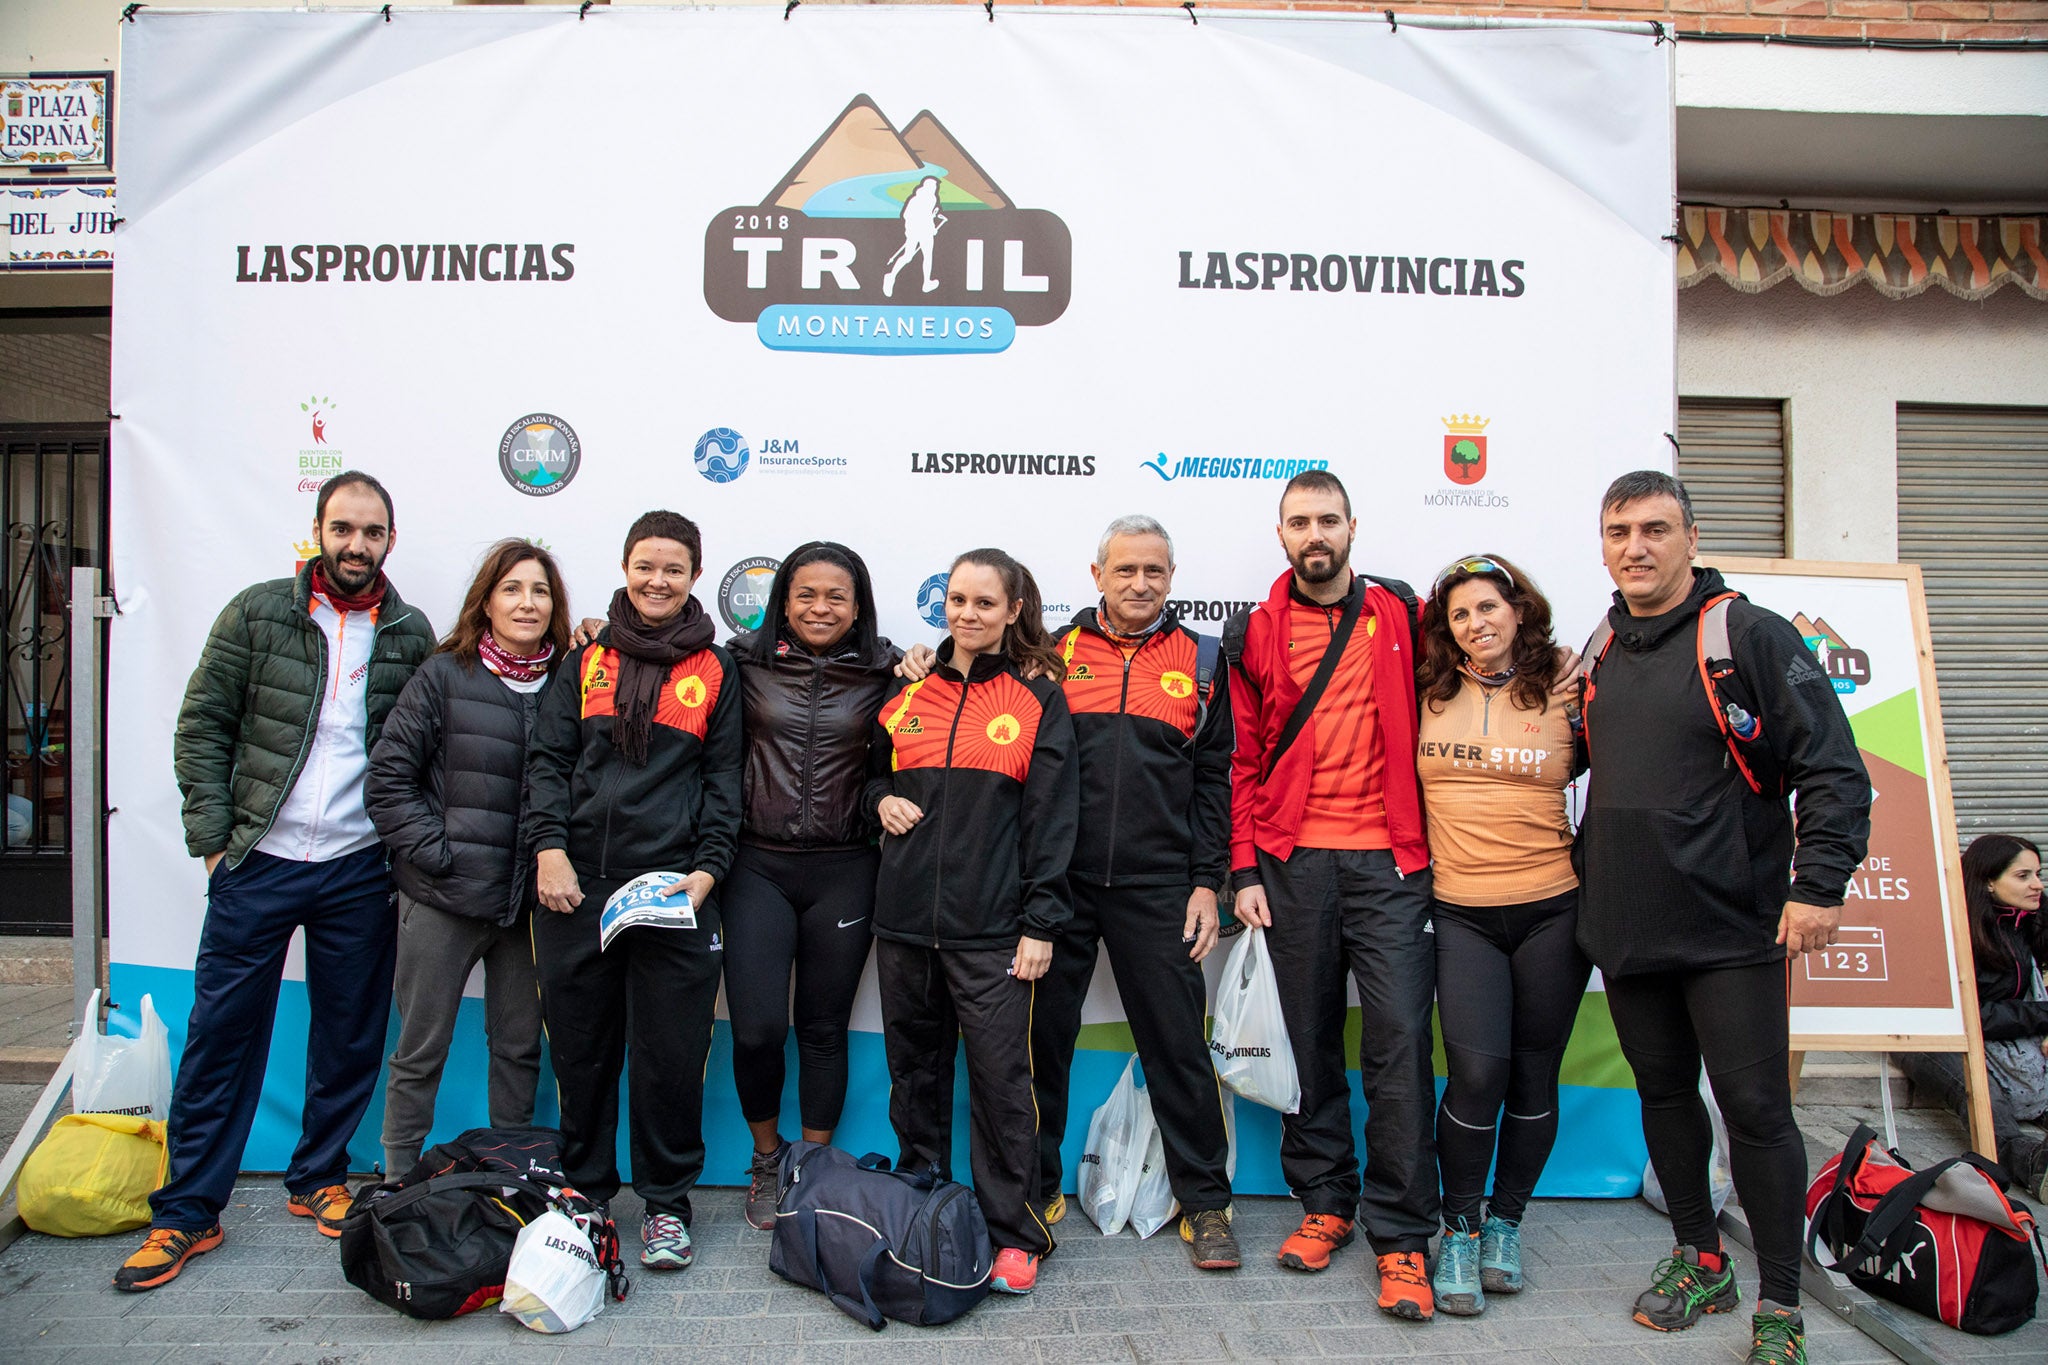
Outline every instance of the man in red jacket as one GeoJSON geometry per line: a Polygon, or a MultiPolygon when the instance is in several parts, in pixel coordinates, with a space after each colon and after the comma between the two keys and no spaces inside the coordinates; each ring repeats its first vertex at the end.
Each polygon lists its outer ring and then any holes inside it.
{"type": "Polygon", "coordinates": [[[1238,919],[1266,931],[1301,1087],[1300,1111],[1283,1119],[1281,1167],[1306,1216],[1277,1253],[1283,1267],[1320,1272],[1362,1219],[1378,1259],[1381,1309],[1397,1317],[1426,1321],[1435,1313],[1425,1255],[1439,1217],[1430,1018],[1436,976],[1428,926],[1432,883],[1414,762],[1417,720],[1413,674],[1415,593],[1405,584],[1354,573],[1348,563],[1356,525],[1342,482],[1324,470],[1291,479],[1281,499],[1278,535],[1291,564],[1264,601],[1225,628],[1237,742],[1233,763],[1232,854],[1238,919]],[[1359,1068],[1368,1111],[1363,1180],[1355,1153],[1343,1046],[1348,968],[1362,1006],[1359,1068]]]}

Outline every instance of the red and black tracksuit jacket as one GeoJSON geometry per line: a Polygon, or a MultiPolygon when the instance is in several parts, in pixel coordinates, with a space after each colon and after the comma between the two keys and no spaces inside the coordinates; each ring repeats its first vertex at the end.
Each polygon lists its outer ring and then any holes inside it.
{"type": "Polygon", "coordinates": [[[1102,886],[1174,885],[1222,890],[1228,869],[1232,732],[1224,671],[1217,670],[1211,696],[1201,694],[1198,638],[1170,616],[1128,652],[1101,628],[1095,608],[1087,608],[1057,638],[1066,667],[1064,695],[1073,720],[1081,773],[1079,829],[1070,870],[1073,877],[1102,886]]]}
{"type": "Polygon", "coordinates": [[[529,807],[525,829],[527,845],[537,851],[564,849],[580,876],[625,881],[654,870],[705,871],[722,882],[734,856],[740,824],[743,754],[740,688],[731,685],[734,667],[725,649],[711,644],[671,665],[655,710],[645,766],[633,767],[617,754],[611,742],[620,654],[600,640],[571,653],[558,668],[558,679],[543,693],[528,751],[529,807]]]}
{"type": "Polygon", "coordinates": [[[885,795],[904,797],[921,807],[924,818],[905,836],[884,835],[873,927],[876,937],[938,949],[1012,948],[1020,935],[1054,941],[1072,912],[1066,879],[1076,837],[1078,775],[1073,724],[1059,683],[1052,679],[1025,679],[1003,655],[977,657],[964,679],[947,665],[953,646],[948,640],[932,673],[915,682],[897,681],[876,717],[864,807],[872,818],[885,795]]]}

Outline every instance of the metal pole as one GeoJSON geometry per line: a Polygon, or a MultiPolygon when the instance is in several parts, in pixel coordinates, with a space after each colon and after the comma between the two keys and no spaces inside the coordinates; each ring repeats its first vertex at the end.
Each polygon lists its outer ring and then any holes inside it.
{"type": "Polygon", "coordinates": [[[104,919],[103,848],[105,801],[103,782],[103,718],[100,692],[102,640],[101,621],[111,608],[100,596],[100,570],[74,567],[71,574],[69,688],[67,740],[70,765],[69,801],[70,805],[74,1011],[73,1038],[84,1028],[99,1029],[101,1020],[85,1018],[90,997],[100,987],[104,964],[101,928],[104,919]]]}

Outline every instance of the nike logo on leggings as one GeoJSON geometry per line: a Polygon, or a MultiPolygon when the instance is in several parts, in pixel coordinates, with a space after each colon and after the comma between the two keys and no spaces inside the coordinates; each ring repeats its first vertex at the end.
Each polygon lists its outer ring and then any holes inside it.
{"type": "Polygon", "coordinates": [[[862,916],[850,921],[844,920],[837,922],[837,927],[842,928],[850,927],[864,921],[868,917],[862,916]]]}

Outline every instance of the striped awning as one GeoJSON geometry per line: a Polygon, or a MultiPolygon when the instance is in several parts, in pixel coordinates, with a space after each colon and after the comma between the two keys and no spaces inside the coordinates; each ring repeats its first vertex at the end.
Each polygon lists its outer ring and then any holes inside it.
{"type": "Polygon", "coordinates": [[[1864,282],[1890,298],[1910,297],[1937,285],[1964,299],[1978,300],[2011,283],[2035,299],[2048,300],[2048,253],[2044,253],[2044,216],[1963,216],[1836,212],[1800,209],[1745,209],[1680,205],[1677,262],[1679,287],[1689,287],[1714,277],[1743,292],[1760,292],[1788,278],[1814,294],[1832,295],[1864,282]]]}

